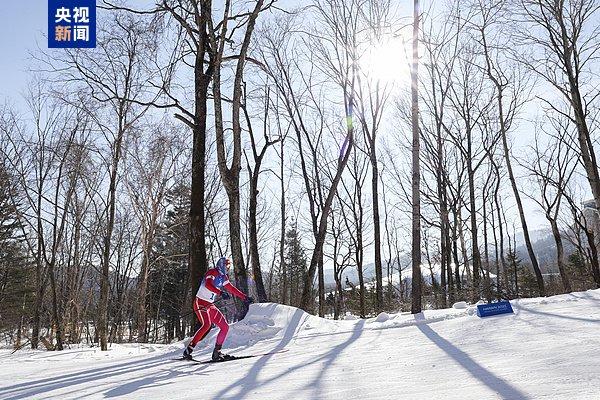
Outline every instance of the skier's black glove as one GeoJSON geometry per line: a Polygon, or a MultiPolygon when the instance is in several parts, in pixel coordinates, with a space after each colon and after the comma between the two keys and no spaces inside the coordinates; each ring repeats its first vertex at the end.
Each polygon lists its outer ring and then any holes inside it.
{"type": "Polygon", "coordinates": [[[224,291],[221,291],[221,295],[222,299],[226,300],[230,299],[230,294],[226,291],[222,290],[224,291]]]}
{"type": "Polygon", "coordinates": [[[254,299],[252,297],[248,296],[247,295],[245,301],[244,299],[244,304],[247,306],[249,306],[249,304],[254,303],[254,299]]]}

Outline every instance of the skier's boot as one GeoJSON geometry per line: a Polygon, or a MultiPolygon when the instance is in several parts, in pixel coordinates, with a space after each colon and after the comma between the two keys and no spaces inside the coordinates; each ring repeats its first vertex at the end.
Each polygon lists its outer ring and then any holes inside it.
{"type": "Polygon", "coordinates": [[[215,361],[222,361],[224,360],[224,356],[221,352],[222,345],[216,344],[212,354],[212,360],[215,361]]]}
{"type": "Polygon", "coordinates": [[[183,354],[183,358],[188,360],[192,360],[192,353],[194,348],[192,345],[188,345],[184,351],[183,354]]]}
{"type": "Polygon", "coordinates": [[[220,351],[222,347],[222,345],[215,345],[212,356],[212,360],[216,362],[222,361],[226,361],[235,359],[237,357],[226,354],[225,354],[220,351]]]}

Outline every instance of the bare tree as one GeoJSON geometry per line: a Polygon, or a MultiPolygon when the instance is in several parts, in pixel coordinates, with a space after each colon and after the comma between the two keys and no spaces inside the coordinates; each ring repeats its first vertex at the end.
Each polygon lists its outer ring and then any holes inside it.
{"type": "Polygon", "coordinates": [[[353,253],[353,260],[357,270],[359,282],[359,308],[361,318],[365,318],[367,313],[365,301],[365,281],[363,268],[364,264],[364,249],[367,244],[365,239],[366,227],[365,215],[366,213],[363,191],[368,171],[368,159],[362,156],[355,145],[349,164],[348,172],[352,178],[350,185],[346,181],[342,181],[342,185],[344,196],[338,194],[341,216],[349,236],[353,253]]]}
{"type": "Polygon", "coordinates": [[[587,215],[577,202],[573,185],[571,183],[562,194],[569,205],[571,212],[573,223],[569,225],[574,232],[576,237],[576,246],[579,250],[581,254],[587,258],[591,267],[590,272],[596,287],[600,288],[600,261],[597,244],[596,234],[594,227],[596,215],[596,209],[591,210],[591,219],[589,214],[587,215]],[[581,232],[585,235],[586,246],[582,245],[581,232]]]}
{"type": "Polygon", "coordinates": [[[34,309],[33,328],[31,342],[33,348],[37,348],[40,332],[41,315],[43,311],[45,288],[49,281],[50,287],[52,321],[56,330],[56,350],[62,350],[64,341],[62,309],[63,305],[59,291],[58,272],[66,234],[68,218],[81,173],[81,159],[72,153],[77,146],[86,123],[81,114],[60,104],[56,99],[49,95],[42,83],[38,82],[32,84],[27,100],[32,118],[33,132],[27,132],[24,127],[19,125],[13,115],[11,126],[7,126],[5,120],[0,129],[7,136],[12,148],[3,150],[5,158],[10,161],[17,176],[17,182],[26,199],[27,210],[20,222],[23,229],[27,228],[33,235],[23,232],[29,250],[36,264],[36,304],[34,309]]]}
{"type": "Polygon", "coordinates": [[[326,256],[332,260],[334,269],[335,290],[334,301],[334,319],[339,319],[344,310],[344,291],[342,282],[343,274],[348,266],[352,255],[350,242],[346,234],[347,232],[344,228],[344,224],[341,218],[336,218],[336,213],[332,212],[330,216],[331,220],[329,236],[330,240],[331,253],[326,256]]]}
{"type": "Polygon", "coordinates": [[[486,126],[492,95],[482,76],[478,71],[475,63],[477,55],[471,44],[467,42],[461,46],[461,51],[464,55],[456,63],[453,79],[453,83],[450,88],[449,99],[452,109],[455,114],[455,126],[443,124],[445,131],[459,151],[465,163],[468,188],[468,202],[465,206],[469,213],[471,237],[472,285],[472,299],[479,299],[481,287],[480,281],[481,267],[481,253],[479,247],[477,212],[476,178],[479,169],[487,159],[487,156],[499,139],[499,135],[489,132],[486,126]]]}
{"type": "Polygon", "coordinates": [[[496,90],[496,103],[498,115],[499,130],[502,138],[505,162],[514,197],[517,205],[526,246],[536,277],[540,296],[545,296],[544,282],[538,262],[533,249],[520,195],[513,170],[510,155],[507,137],[515,115],[523,103],[523,93],[526,93],[527,81],[517,68],[511,67],[507,58],[501,51],[507,52],[509,45],[503,37],[505,33],[497,26],[503,26],[504,22],[501,18],[506,11],[506,2],[490,2],[479,0],[479,13],[480,23],[474,23],[479,35],[478,40],[483,50],[485,61],[485,69],[487,76],[493,84],[496,90]],[[493,40],[501,44],[488,45],[488,36],[492,36],[493,40]]]}
{"type": "Polygon", "coordinates": [[[423,40],[423,45],[425,52],[425,73],[423,79],[425,88],[422,92],[423,103],[432,121],[429,125],[425,117],[420,117],[424,120],[423,127],[424,153],[421,157],[425,164],[425,170],[429,169],[435,177],[436,187],[435,194],[437,198],[435,206],[439,211],[441,284],[442,288],[442,305],[446,305],[446,295],[451,302],[454,295],[453,286],[453,275],[451,265],[452,246],[451,242],[448,197],[448,182],[450,178],[447,165],[448,161],[448,153],[446,136],[443,127],[448,116],[446,111],[450,87],[452,83],[451,75],[460,50],[459,37],[465,23],[459,18],[445,18],[441,26],[437,28],[438,21],[431,19],[431,25],[423,40]]]}
{"type": "Polygon", "coordinates": [[[261,302],[267,302],[267,295],[264,286],[260,262],[258,241],[257,210],[259,177],[261,172],[261,166],[266,153],[269,148],[278,142],[283,139],[279,136],[272,140],[269,135],[268,126],[269,106],[271,101],[269,89],[267,86],[264,101],[263,128],[264,143],[259,151],[251,121],[246,105],[242,106],[250,136],[254,166],[252,169],[246,153],[247,168],[250,175],[250,185],[249,189],[250,193],[249,206],[249,228],[250,258],[252,270],[258,293],[258,300],[261,302]]]}
{"type": "Polygon", "coordinates": [[[540,143],[540,136],[536,134],[535,143],[532,149],[534,159],[529,161],[527,168],[538,187],[538,191],[528,196],[544,210],[544,214],[551,227],[556,246],[557,256],[557,264],[565,293],[571,292],[571,284],[566,271],[563,242],[558,224],[558,219],[564,192],[575,171],[577,163],[573,162],[574,158],[569,145],[565,140],[565,135],[569,135],[565,130],[569,128],[564,125],[564,120],[551,119],[554,132],[549,134],[556,137],[545,146],[540,143]]]}
{"type": "MultiPolygon", "coordinates": [[[[377,145],[377,136],[380,130],[385,107],[391,92],[391,86],[384,83],[377,77],[371,77],[368,70],[357,74],[357,81],[355,87],[355,100],[357,111],[357,116],[362,132],[366,139],[366,150],[371,166],[371,190],[373,210],[374,257],[376,285],[376,310],[380,311],[383,306],[383,269],[381,255],[381,228],[379,206],[379,182],[380,178],[377,145]]],[[[389,26],[394,24],[389,20],[391,16],[390,0],[371,0],[362,5],[358,5],[358,11],[364,18],[363,24],[371,29],[367,30],[371,46],[377,46],[388,34],[389,26]]],[[[360,25],[353,28],[360,29],[360,25]]]]}
{"type": "Polygon", "coordinates": [[[137,308],[136,313],[138,337],[138,342],[146,342],[148,278],[152,262],[152,249],[158,227],[165,213],[165,198],[174,175],[176,162],[182,151],[182,145],[177,140],[178,130],[163,123],[155,129],[148,129],[148,134],[133,139],[125,156],[125,161],[128,172],[125,178],[125,185],[133,205],[133,211],[139,222],[141,233],[142,258],[137,283],[137,308]]]}
{"type": "Polygon", "coordinates": [[[419,0],[414,0],[413,5],[413,18],[412,57],[411,79],[412,111],[412,134],[413,138],[412,161],[412,250],[411,254],[412,258],[412,300],[411,311],[413,314],[420,313],[422,308],[421,249],[421,226],[420,221],[421,217],[420,204],[420,146],[419,137],[420,133],[419,129],[418,80],[418,63],[419,52],[418,52],[420,16],[419,0]]]}
{"type": "MultiPolygon", "coordinates": [[[[322,96],[312,84],[316,73],[312,67],[308,71],[301,67],[299,47],[303,42],[290,34],[296,21],[290,18],[280,20],[278,25],[281,29],[270,31],[263,36],[262,52],[261,57],[266,69],[273,81],[282,110],[291,125],[299,152],[301,172],[309,207],[311,225],[315,244],[305,284],[303,288],[302,308],[310,309],[312,301],[312,285],[318,267],[319,273],[319,312],[323,315],[324,297],[322,265],[323,267],[323,245],[326,233],[327,221],[336,190],[349,156],[349,151],[353,142],[353,127],[349,122],[346,135],[341,147],[337,163],[328,162],[331,157],[325,145],[327,132],[334,138],[339,135],[337,128],[327,123],[322,96]],[[326,181],[332,182],[327,189],[326,181]]],[[[335,84],[344,84],[342,94],[346,100],[346,113],[352,114],[349,102],[351,98],[350,63],[345,66],[346,81],[339,77],[335,84]]],[[[316,63],[312,59],[311,66],[316,63]]]]}
{"type": "Polygon", "coordinates": [[[116,5],[107,0],[102,0],[108,9],[127,12],[135,14],[156,16],[157,20],[165,16],[168,22],[174,21],[177,28],[173,38],[166,32],[161,32],[173,45],[170,56],[165,64],[155,61],[152,66],[159,73],[148,83],[167,98],[163,100],[158,98],[143,103],[158,108],[176,109],[174,116],[192,130],[191,195],[190,207],[189,268],[191,293],[196,293],[202,278],[208,267],[206,238],[210,228],[207,224],[205,200],[208,172],[206,168],[207,152],[207,125],[209,89],[215,67],[215,59],[209,56],[212,51],[209,36],[209,22],[213,18],[212,7],[212,0],[165,0],[158,2],[154,8],[147,10],[138,10],[116,5]],[[177,83],[174,78],[180,66],[190,67],[194,77],[192,86],[193,96],[189,106],[181,90],[186,88],[177,83]]]}
{"type": "MultiPolygon", "coordinates": [[[[56,74],[60,71],[59,82],[75,84],[86,91],[93,100],[92,104],[80,103],[83,109],[104,137],[108,150],[107,161],[108,177],[104,216],[106,222],[101,254],[100,293],[98,331],[101,348],[107,351],[107,334],[109,291],[109,278],[111,258],[112,235],[115,223],[119,169],[126,135],[132,133],[138,121],[148,110],[146,91],[148,79],[146,61],[156,53],[156,43],[152,40],[153,22],[145,23],[128,15],[114,13],[98,34],[98,50],[93,52],[75,51],[66,51],[66,59],[53,61],[51,67],[56,74]]],[[[76,104],[76,100],[69,103],[76,104]]]]}
{"type": "MultiPolygon", "coordinates": [[[[239,185],[241,165],[242,148],[241,141],[242,129],[240,112],[242,107],[243,81],[244,71],[251,39],[258,16],[263,9],[264,0],[258,0],[250,11],[242,10],[239,15],[232,14],[232,0],[227,0],[224,5],[222,22],[217,25],[210,18],[208,22],[209,32],[210,56],[214,63],[214,68],[212,72],[212,85],[218,165],[222,182],[226,190],[229,202],[229,232],[236,279],[242,291],[247,292],[248,287],[247,274],[243,258],[242,249],[240,221],[240,189],[239,185]],[[226,152],[222,89],[222,65],[226,58],[224,54],[226,44],[232,42],[235,31],[241,27],[235,20],[244,18],[245,31],[237,54],[229,56],[236,60],[231,103],[231,125],[233,148],[231,159],[231,164],[229,167],[226,152]],[[234,24],[232,30],[228,32],[230,23],[234,24]]],[[[247,308],[241,308],[241,314],[245,315],[247,308]]]]}
{"type": "Polygon", "coordinates": [[[598,96],[594,82],[594,66],[597,61],[597,53],[600,48],[600,26],[596,23],[600,8],[597,0],[522,0],[520,4],[523,23],[518,35],[525,46],[531,46],[536,51],[529,51],[529,56],[520,58],[531,72],[541,77],[562,95],[571,107],[569,112],[562,111],[550,100],[542,99],[549,107],[572,122],[576,128],[580,155],[597,208],[600,209],[600,176],[590,126],[592,120],[591,109],[598,96]]]}

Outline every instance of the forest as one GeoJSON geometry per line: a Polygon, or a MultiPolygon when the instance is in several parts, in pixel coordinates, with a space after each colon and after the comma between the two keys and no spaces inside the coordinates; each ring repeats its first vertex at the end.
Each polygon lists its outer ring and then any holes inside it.
{"type": "MultiPolygon", "coordinates": [[[[191,304],[205,273],[221,256],[232,259],[231,282],[258,301],[290,305],[325,318],[372,317],[383,311],[411,311],[451,307],[453,303],[549,296],[600,287],[599,240],[600,177],[598,168],[600,4],[597,0],[472,0],[399,2],[394,0],[214,0],[159,0],[142,5],[126,0],[99,0],[96,49],[35,49],[22,99],[0,99],[0,338],[8,346],[61,350],[73,344],[97,345],[104,351],[113,343],[170,343],[194,333],[196,321],[191,304]],[[536,246],[540,229],[547,247],[536,246]]],[[[242,319],[248,307],[238,300],[222,300],[220,304],[230,322],[242,319]]]]}

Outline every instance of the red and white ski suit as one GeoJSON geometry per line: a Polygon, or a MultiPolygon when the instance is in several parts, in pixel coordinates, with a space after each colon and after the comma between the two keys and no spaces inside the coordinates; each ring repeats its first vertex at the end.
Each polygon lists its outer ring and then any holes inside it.
{"type": "Polygon", "coordinates": [[[222,273],[216,268],[212,268],[207,271],[196,295],[193,306],[197,317],[201,325],[189,344],[193,347],[204,338],[209,331],[213,323],[219,327],[220,331],[217,337],[216,344],[222,345],[227,335],[229,327],[226,319],[218,308],[214,304],[216,297],[221,294],[222,289],[226,290],[231,294],[244,301],[248,298],[246,295],[230,283],[228,275],[222,273]]]}

